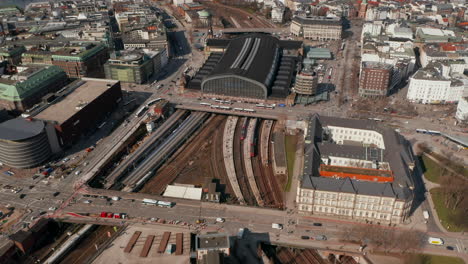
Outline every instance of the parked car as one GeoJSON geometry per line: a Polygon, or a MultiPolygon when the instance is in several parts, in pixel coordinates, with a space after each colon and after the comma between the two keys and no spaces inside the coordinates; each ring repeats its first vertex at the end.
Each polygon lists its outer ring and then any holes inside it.
{"type": "Polygon", "coordinates": [[[322,226],[322,223],[313,223],[313,226],[322,226]]]}
{"type": "Polygon", "coordinates": [[[316,236],[315,239],[316,240],[323,240],[323,241],[327,240],[327,237],[324,235],[318,235],[320,236],[316,236]]]}
{"type": "Polygon", "coordinates": [[[308,236],[301,236],[301,239],[305,240],[309,240],[311,238],[308,236]]]}
{"type": "Polygon", "coordinates": [[[60,194],[60,192],[57,192],[53,193],[53,196],[56,197],[60,194]]]}

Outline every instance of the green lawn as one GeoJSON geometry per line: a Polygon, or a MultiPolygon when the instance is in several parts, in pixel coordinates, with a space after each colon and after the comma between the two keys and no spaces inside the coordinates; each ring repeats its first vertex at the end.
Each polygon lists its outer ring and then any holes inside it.
{"type": "Polygon", "coordinates": [[[293,135],[287,135],[286,134],[285,139],[286,157],[287,161],[288,179],[284,189],[287,192],[289,192],[291,187],[294,169],[295,158],[297,141],[297,136],[293,135]]]}
{"type": "Polygon", "coordinates": [[[432,152],[431,155],[443,163],[447,165],[446,166],[452,169],[461,175],[465,177],[468,177],[468,168],[464,167],[463,165],[453,161],[446,157],[440,154],[432,152]]]}
{"type": "Polygon", "coordinates": [[[424,175],[426,179],[432,182],[437,183],[438,183],[440,174],[441,174],[442,170],[442,169],[439,165],[429,158],[424,155],[422,155],[421,161],[424,171],[424,175]]]}
{"type": "Polygon", "coordinates": [[[462,259],[457,257],[443,256],[438,255],[420,254],[413,254],[407,257],[405,264],[412,264],[463,264],[465,263],[462,259]]]}
{"type": "Polygon", "coordinates": [[[452,210],[448,208],[444,205],[444,195],[441,191],[441,188],[435,188],[431,190],[430,189],[431,196],[435,206],[436,211],[442,225],[449,231],[454,232],[458,232],[463,231],[464,228],[454,223],[452,219],[454,219],[459,212],[457,211],[452,210]]]}

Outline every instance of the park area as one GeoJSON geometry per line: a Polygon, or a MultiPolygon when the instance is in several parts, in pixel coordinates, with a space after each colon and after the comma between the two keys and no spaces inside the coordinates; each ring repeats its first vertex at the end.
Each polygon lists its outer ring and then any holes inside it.
{"type": "Polygon", "coordinates": [[[462,166],[449,160],[437,154],[430,153],[429,155],[425,154],[421,155],[420,160],[425,179],[440,185],[437,187],[429,190],[438,216],[442,225],[449,231],[454,232],[458,232],[463,231],[468,228],[468,224],[466,220],[468,216],[468,198],[466,198],[466,190],[468,189],[467,170],[462,166]]]}

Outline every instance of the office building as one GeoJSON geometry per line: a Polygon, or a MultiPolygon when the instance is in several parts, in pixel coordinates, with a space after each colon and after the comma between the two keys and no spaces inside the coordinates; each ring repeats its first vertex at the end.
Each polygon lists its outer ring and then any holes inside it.
{"type": "Polygon", "coordinates": [[[392,65],[383,63],[371,62],[363,62],[361,74],[359,81],[359,95],[363,97],[375,98],[380,97],[384,97],[388,95],[393,71],[392,65]]]}
{"type": "Polygon", "coordinates": [[[104,66],[105,74],[107,79],[119,80],[123,82],[127,82],[140,84],[148,82],[153,75],[158,74],[162,67],[166,65],[168,59],[165,50],[159,51],[149,51],[138,50],[134,51],[122,51],[111,54],[111,57],[104,66]]]}
{"type": "Polygon", "coordinates": [[[66,74],[63,70],[56,66],[29,66],[25,67],[17,67],[17,73],[12,75],[0,75],[0,106],[8,110],[21,112],[24,111],[40,101],[46,94],[54,92],[60,89],[66,85],[68,81],[66,74]]]}
{"type": "Polygon", "coordinates": [[[87,77],[102,78],[105,76],[104,71],[104,64],[109,58],[108,49],[103,45],[91,45],[93,44],[82,47],[68,47],[57,51],[52,54],[52,64],[58,66],[64,70],[70,78],[78,78],[87,77]]]}
{"type": "Polygon", "coordinates": [[[83,78],[77,81],[72,85],[73,90],[62,99],[56,103],[49,106],[34,117],[36,119],[42,120],[54,126],[56,130],[59,142],[61,146],[69,146],[90,132],[102,122],[108,114],[116,108],[121,100],[122,96],[120,81],[103,79],[83,78]]]}
{"type": "Polygon", "coordinates": [[[38,120],[16,118],[0,123],[0,161],[3,165],[15,168],[30,168],[38,166],[48,160],[52,153],[51,147],[46,132],[45,122],[38,120]]]}
{"type": "Polygon", "coordinates": [[[381,126],[374,121],[364,120],[356,120],[314,115],[308,121],[305,138],[304,159],[304,168],[297,191],[296,201],[300,213],[306,215],[326,215],[334,217],[364,221],[365,220],[383,223],[400,223],[407,219],[412,205],[414,184],[413,180],[414,158],[410,143],[392,129],[381,126]]]}

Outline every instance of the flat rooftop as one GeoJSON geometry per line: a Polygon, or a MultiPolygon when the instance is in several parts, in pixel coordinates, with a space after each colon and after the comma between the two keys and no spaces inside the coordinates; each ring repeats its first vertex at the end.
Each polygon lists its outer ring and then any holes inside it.
{"type": "Polygon", "coordinates": [[[229,246],[229,236],[225,234],[220,233],[216,233],[214,234],[209,234],[201,235],[197,236],[197,249],[213,249],[228,248],[229,246]]]}
{"type": "Polygon", "coordinates": [[[85,82],[68,95],[58,102],[50,106],[34,117],[42,120],[52,121],[56,122],[60,124],[67,120],[76,113],[88,103],[92,102],[94,100],[119,81],[114,80],[88,78],[84,78],[80,80],[85,82]],[[112,84],[109,86],[106,84],[112,84]]]}

